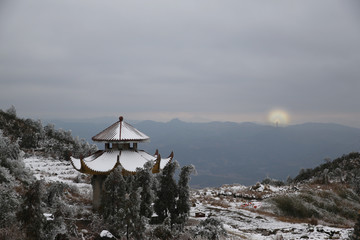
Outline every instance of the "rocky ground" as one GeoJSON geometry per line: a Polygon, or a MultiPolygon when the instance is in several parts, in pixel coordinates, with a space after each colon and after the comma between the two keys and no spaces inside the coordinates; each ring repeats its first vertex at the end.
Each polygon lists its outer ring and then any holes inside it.
{"type": "Polygon", "coordinates": [[[192,216],[201,215],[204,219],[208,216],[213,216],[219,218],[223,222],[224,226],[230,237],[242,239],[347,239],[351,233],[352,229],[346,228],[331,227],[322,225],[312,225],[308,223],[301,223],[294,219],[288,219],[279,217],[271,211],[273,207],[266,199],[276,194],[284,194],[295,191],[287,187],[273,188],[274,192],[270,190],[263,192],[264,186],[257,191],[250,191],[248,187],[237,185],[232,186],[225,186],[215,189],[205,189],[193,191],[192,200],[194,204],[192,210],[192,216]],[[260,200],[261,195],[264,199],[260,200]]]}

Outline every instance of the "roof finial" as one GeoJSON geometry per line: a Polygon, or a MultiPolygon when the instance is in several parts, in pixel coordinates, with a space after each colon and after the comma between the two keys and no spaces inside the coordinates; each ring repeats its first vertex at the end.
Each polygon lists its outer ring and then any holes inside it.
{"type": "Polygon", "coordinates": [[[123,116],[120,116],[119,119],[120,122],[124,121],[123,120],[123,116]]]}

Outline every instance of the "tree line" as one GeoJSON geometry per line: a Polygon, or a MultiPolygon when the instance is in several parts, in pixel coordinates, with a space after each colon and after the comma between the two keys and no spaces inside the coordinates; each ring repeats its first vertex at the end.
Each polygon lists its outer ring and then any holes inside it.
{"type": "Polygon", "coordinates": [[[85,156],[89,155],[97,150],[97,146],[94,144],[89,144],[85,139],[81,139],[78,137],[73,137],[70,130],[66,131],[62,129],[56,129],[54,124],[48,124],[44,126],[40,120],[24,119],[17,117],[15,107],[11,106],[7,111],[0,110],[0,128],[4,136],[8,137],[11,142],[16,142],[23,151],[28,152],[35,151],[57,159],[68,159],[71,153],[76,157],[85,156]]]}
{"type": "Polygon", "coordinates": [[[146,225],[149,223],[164,224],[159,226],[154,233],[158,238],[165,235],[172,236],[173,230],[183,230],[190,213],[190,191],[189,186],[190,174],[195,173],[195,167],[191,165],[182,167],[180,173],[178,183],[174,178],[175,171],[179,166],[177,162],[173,161],[166,165],[160,174],[156,175],[152,174],[151,170],[152,164],[148,163],[142,169],[138,169],[136,175],[123,176],[119,166],[109,175],[105,181],[105,189],[102,200],[100,213],[101,212],[105,226],[117,237],[126,236],[126,239],[145,239],[146,225]]]}

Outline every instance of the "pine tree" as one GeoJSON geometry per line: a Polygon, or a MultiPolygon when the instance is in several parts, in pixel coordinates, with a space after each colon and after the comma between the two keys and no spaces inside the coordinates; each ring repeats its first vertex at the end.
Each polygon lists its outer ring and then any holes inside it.
{"type": "Polygon", "coordinates": [[[21,223],[26,232],[27,239],[43,239],[43,229],[46,223],[46,219],[45,219],[41,205],[41,201],[44,191],[44,184],[42,180],[38,180],[33,183],[30,187],[28,191],[26,192],[24,202],[20,205],[20,210],[17,214],[18,219],[21,223]]]}
{"type": "Polygon", "coordinates": [[[137,171],[135,184],[136,188],[141,188],[140,194],[141,198],[140,209],[140,215],[145,217],[147,218],[151,218],[153,211],[152,204],[154,200],[154,192],[152,188],[153,183],[154,179],[153,175],[151,171],[153,166],[152,162],[149,162],[143,166],[145,167],[137,170],[137,171]]]}
{"type": "Polygon", "coordinates": [[[121,172],[121,167],[118,167],[111,172],[104,182],[105,188],[101,201],[101,211],[104,218],[105,222],[111,223],[111,225],[116,225],[119,221],[120,216],[119,215],[123,208],[125,204],[126,184],[121,172]]]}
{"type": "Polygon", "coordinates": [[[12,186],[4,183],[5,184],[0,184],[0,229],[9,227],[17,222],[16,219],[15,213],[19,206],[19,197],[12,186]]]}
{"type": "Polygon", "coordinates": [[[177,217],[177,221],[182,227],[188,218],[191,206],[189,199],[190,197],[190,187],[189,189],[190,174],[194,173],[195,175],[196,171],[194,165],[190,165],[182,167],[180,174],[178,185],[178,191],[179,197],[177,201],[177,212],[178,216],[177,217]]]}
{"type": "Polygon", "coordinates": [[[47,197],[46,201],[49,206],[52,207],[52,205],[57,204],[63,196],[65,189],[65,188],[69,187],[67,185],[61,182],[54,182],[50,184],[47,189],[47,197]]]}
{"type": "Polygon", "coordinates": [[[57,235],[65,237],[67,232],[66,225],[64,220],[67,214],[69,214],[70,209],[68,209],[63,199],[64,195],[65,189],[69,187],[69,186],[63,183],[59,182],[52,182],[47,188],[47,192],[44,201],[51,210],[53,218],[53,220],[46,222],[44,232],[46,239],[56,239],[57,235]]]}
{"type": "Polygon", "coordinates": [[[145,226],[145,222],[144,217],[140,215],[140,189],[137,190],[133,189],[133,190],[130,194],[126,194],[126,200],[124,208],[123,225],[124,226],[125,226],[126,235],[127,239],[144,239],[145,226]]]}
{"type": "Polygon", "coordinates": [[[124,176],[125,183],[126,181],[125,187],[126,185],[126,192],[129,193],[130,193],[137,187],[133,185],[135,185],[135,177],[133,175],[129,175],[125,177],[124,176]]]}
{"type": "Polygon", "coordinates": [[[157,192],[157,198],[154,204],[154,209],[158,216],[160,221],[163,221],[166,217],[170,216],[173,224],[176,217],[176,200],[178,196],[177,184],[173,177],[176,169],[178,167],[178,163],[175,161],[168,163],[164,168],[160,177],[160,188],[157,192]]]}

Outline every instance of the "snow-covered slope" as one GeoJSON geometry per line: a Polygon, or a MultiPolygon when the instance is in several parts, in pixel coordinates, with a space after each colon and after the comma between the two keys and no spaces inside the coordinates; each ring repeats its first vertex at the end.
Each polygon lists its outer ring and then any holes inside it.
{"type": "Polygon", "coordinates": [[[217,217],[221,220],[230,237],[234,237],[240,239],[316,239],[348,239],[352,229],[338,228],[319,225],[312,225],[305,223],[294,223],[287,221],[281,221],[279,217],[268,212],[270,206],[263,200],[245,200],[253,198],[267,198],[274,194],[284,194],[292,190],[290,188],[282,187],[279,188],[271,187],[268,191],[264,192],[265,187],[263,186],[252,193],[247,186],[234,185],[232,186],[226,186],[216,189],[211,188],[193,191],[192,196],[193,207],[191,209],[191,214],[192,218],[202,220],[209,216],[217,217]],[[195,218],[194,215],[202,215],[198,213],[204,214],[206,216],[195,218]],[[248,193],[248,197],[240,197],[248,193]]]}
{"type": "MultiPolygon", "coordinates": [[[[320,225],[311,225],[307,223],[300,223],[292,222],[287,219],[283,219],[272,213],[270,204],[265,199],[282,194],[296,193],[296,189],[289,187],[277,187],[260,185],[253,189],[242,185],[226,185],[220,188],[209,188],[192,191],[191,200],[193,204],[191,211],[190,221],[194,224],[211,216],[215,217],[221,220],[228,234],[228,239],[316,239],[348,239],[352,229],[350,228],[338,228],[320,225]]],[[[33,171],[37,179],[43,179],[48,182],[53,181],[60,181],[68,184],[77,186],[83,194],[90,196],[92,190],[88,177],[77,172],[73,168],[69,162],[36,157],[24,158],[25,165],[33,171]]]]}
{"type": "Polygon", "coordinates": [[[33,156],[34,157],[25,158],[24,160],[25,166],[29,168],[34,172],[34,176],[38,179],[43,179],[47,182],[55,182],[57,181],[65,183],[72,186],[76,186],[82,194],[89,196],[92,194],[92,188],[90,184],[90,180],[89,177],[76,171],[71,164],[67,161],[62,161],[50,158],[45,158],[33,156]]]}

